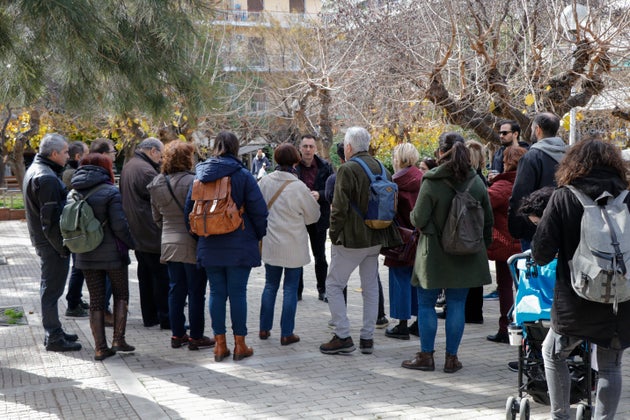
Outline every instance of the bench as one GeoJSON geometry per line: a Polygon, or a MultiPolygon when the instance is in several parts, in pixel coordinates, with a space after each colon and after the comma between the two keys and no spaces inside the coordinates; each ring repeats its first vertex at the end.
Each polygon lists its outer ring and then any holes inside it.
{"type": "Polygon", "coordinates": [[[22,192],[19,184],[15,176],[5,176],[4,181],[4,185],[0,189],[1,194],[6,207],[7,200],[10,203],[10,207],[13,208],[13,201],[16,196],[21,196],[22,192]]]}

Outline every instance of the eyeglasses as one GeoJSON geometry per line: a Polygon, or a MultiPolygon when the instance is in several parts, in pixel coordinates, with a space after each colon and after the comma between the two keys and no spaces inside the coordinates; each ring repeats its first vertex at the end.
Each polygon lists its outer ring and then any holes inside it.
{"type": "Polygon", "coordinates": [[[313,148],[317,147],[314,145],[304,144],[300,146],[302,147],[300,148],[305,148],[310,149],[308,148],[313,148]]]}
{"type": "Polygon", "coordinates": [[[500,131],[499,134],[503,136],[504,136],[508,134],[513,133],[513,131],[500,131]]]}

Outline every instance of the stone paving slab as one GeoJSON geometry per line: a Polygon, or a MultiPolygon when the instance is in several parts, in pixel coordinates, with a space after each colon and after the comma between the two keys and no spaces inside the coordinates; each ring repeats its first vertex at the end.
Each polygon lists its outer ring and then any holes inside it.
{"type": "MultiPolygon", "coordinates": [[[[417,337],[404,341],[386,338],[383,330],[376,330],[374,354],[365,356],[358,351],[346,356],[322,355],[318,350],[319,344],[329,340],[332,332],[326,325],[330,316],[327,305],[317,300],[313,267],[306,266],[304,300],[298,304],[296,331],[302,342],[289,346],[279,346],[279,318],[282,292],[278,296],[274,328],[269,339],[263,342],[257,338],[260,298],[264,282],[264,268],[252,269],[248,293],[248,344],[254,348],[255,356],[237,363],[229,359],[215,364],[211,350],[170,349],[170,331],[143,327],[140,315],[135,261],[130,268],[130,311],[127,340],[137,348],[134,353],[117,355],[102,362],[93,361],[93,342],[87,318],[61,318],[65,329],[78,334],[85,349],[75,353],[50,353],[45,351],[39,311],[39,262],[29,242],[24,221],[0,222],[0,253],[9,263],[0,267],[0,306],[20,305],[25,309],[28,325],[0,327],[0,419],[86,419],[105,418],[128,419],[185,419],[208,418],[235,419],[335,419],[348,418],[371,419],[399,418],[432,419],[504,419],[506,397],[517,395],[516,374],[506,369],[506,363],[516,358],[517,350],[510,346],[488,342],[484,337],[497,331],[498,301],[484,303],[485,325],[467,325],[459,353],[464,369],[452,375],[443,373],[444,343],[443,321],[440,321],[436,345],[436,372],[424,372],[402,369],[399,364],[419,350],[417,337]]],[[[357,273],[351,278],[348,307],[354,338],[358,339],[361,317],[361,300],[357,273]]],[[[626,385],[617,418],[630,418],[630,392],[626,385]]],[[[548,407],[531,403],[532,419],[548,419],[548,407]]],[[[381,266],[381,277],[387,297],[387,268],[381,266]]],[[[206,334],[211,336],[210,319],[206,313],[206,334]]],[[[61,315],[66,311],[64,298],[59,305],[61,315]]],[[[628,384],[629,369],[624,367],[624,380],[628,384]]]]}

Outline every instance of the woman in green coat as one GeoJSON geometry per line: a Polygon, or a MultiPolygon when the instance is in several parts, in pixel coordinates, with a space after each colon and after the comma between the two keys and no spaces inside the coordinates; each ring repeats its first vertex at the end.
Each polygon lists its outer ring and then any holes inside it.
{"type": "Polygon", "coordinates": [[[468,289],[491,283],[486,248],[492,241],[493,214],[485,185],[471,166],[470,155],[463,138],[458,133],[443,133],[439,139],[438,155],[440,166],[428,172],[424,176],[416,203],[411,215],[411,223],[422,231],[422,236],[418,245],[412,282],[418,289],[418,320],[421,349],[412,360],[404,360],[401,367],[418,370],[431,371],[435,370],[433,357],[435,337],[437,332],[437,317],[434,307],[441,289],[445,289],[448,308],[445,322],[446,338],[446,353],[444,372],[453,373],[463,368],[456,355],[463,335],[465,323],[465,305],[468,289]],[[484,215],[483,234],[485,246],[475,254],[467,255],[452,255],[445,252],[441,243],[441,237],[455,192],[449,184],[462,191],[472,179],[472,184],[468,192],[482,205],[484,215]]]}

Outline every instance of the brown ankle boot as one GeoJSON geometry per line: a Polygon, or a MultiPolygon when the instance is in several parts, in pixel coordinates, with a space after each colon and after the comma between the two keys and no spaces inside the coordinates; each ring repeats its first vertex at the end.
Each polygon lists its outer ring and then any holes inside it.
{"type": "Polygon", "coordinates": [[[247,346],[245,342],[245,336],[241,336],[235,335],[235,345],[233,357],[233,360],[237,361],[252,356],[254,352],[252,348],[247,346]]]}
{"type": "Polygon", "coordinates": [[[89,313],[90,321],[90,325],[95,343],[95,351],[94,360],[99,361],[111,356],[115,355],[115,351],[114,351],[108,347],[105,334],[104,317],[104,311],[90,311],[89,313]]]}
{"type": "Polygon", "coordinates": [[[456,355],[451,355],[448,353],[446,353],[445,360],[444,369],[442,370],[446,373],[453,373],[461,369],[463,365],[459,361],[456,355]]]}
{"type": "Polygon", "coordinates": [[[226,340],[226,334],[214,335],[215,340],[214,357],[216,362],[219,362],[230,355],[230,351],[227,347],[226,340]]]}
{"type": "Polygon", "coordinates": [[[130,345],[125,341],[125,337],[127,317],[127,301],[121,300],[114,300],[114,328],[112,345],[112,349],[116,351],[127,352],[131,352],[135,350],[135,347],[130,345]]]}
{"type": "Polygon", "coordinates": [[[428,371],[434,371],[435,367],[433,355],[434,352],[417,352],[414,358],[410,360],[406,360],[402,362],[401,366],[404,368],[417,370],[428,371]]]}

